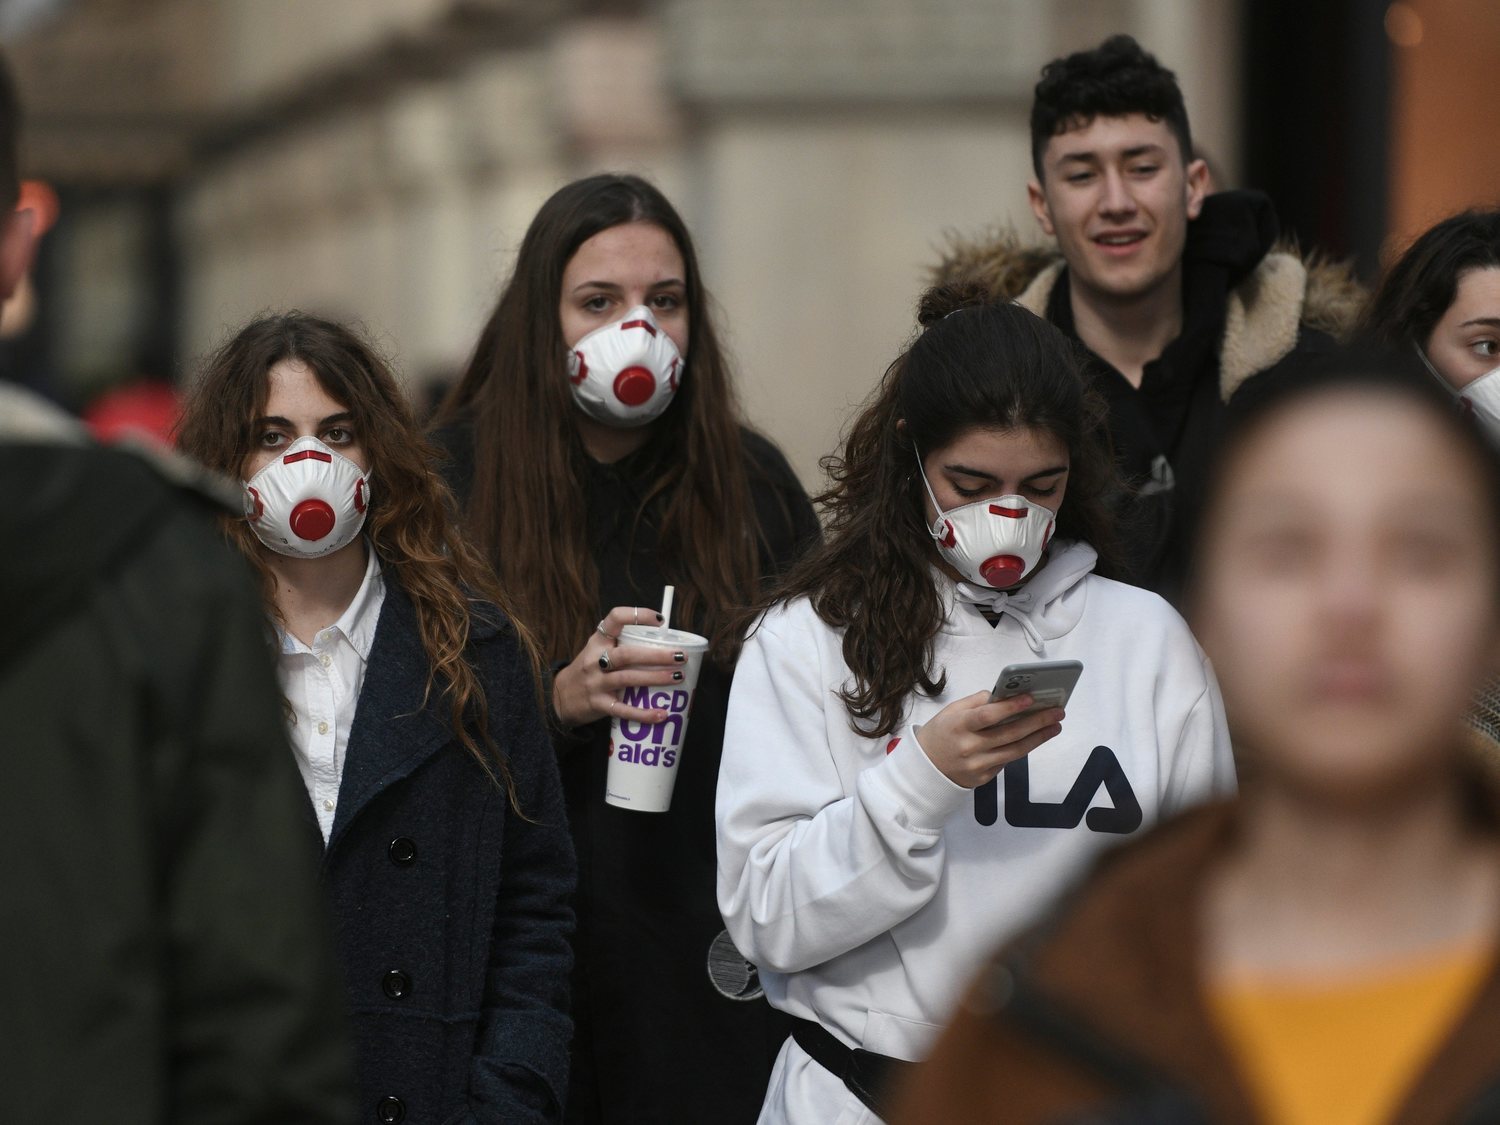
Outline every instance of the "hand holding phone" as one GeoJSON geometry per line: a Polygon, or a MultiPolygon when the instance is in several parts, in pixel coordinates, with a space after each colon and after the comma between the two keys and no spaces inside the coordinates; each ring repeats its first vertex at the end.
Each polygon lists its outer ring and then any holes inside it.
{"type": "Polygon", "coordinates": [[[1001,672],[990,695],[991,701],[998,701],[1026,694],[1032,695],[1033,702],[1021,715],[1038,711],[1065,707],[1083,670],[1081,662],[1072,660],[1007,665],[1001,672]]]}

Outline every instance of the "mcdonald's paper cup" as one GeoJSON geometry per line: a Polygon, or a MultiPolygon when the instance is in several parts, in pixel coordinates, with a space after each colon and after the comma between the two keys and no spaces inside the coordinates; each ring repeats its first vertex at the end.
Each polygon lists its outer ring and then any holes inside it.
{"type": "Polygon", "coordinates": [[[682,683],[625,689],[621,694],[622,702],[634,707],[666,710],[667,718],[658,723],[612,719],[605,801],[610,805],[645,812],[667,812],[685,739],[693,694],[709,643],[703,636],[677,630],[632,625],[621,628],[620,641],[621,646],[646,646],[684,652],[686,659],[682,683]]]}

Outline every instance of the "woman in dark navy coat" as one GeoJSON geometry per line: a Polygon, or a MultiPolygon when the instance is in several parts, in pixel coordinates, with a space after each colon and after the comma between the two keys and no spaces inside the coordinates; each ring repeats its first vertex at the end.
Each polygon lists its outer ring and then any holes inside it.
{"type": "Polygon", "coordinates": [[[245,482],[246,517],[228,531],[262,575],[294,749],[324,842],[323,873],[338,932],[358,1055],[363,1120],[380,1122],[537,1122],[559,1120],[565,1095],[571,1025],[566,1009],[575,868],[552,747],[540,708],[535,644],[509,616],[485,566],[452,528],[449,501],[394,378],[372,350],[341,325],[293,313],[252,322],[211,358],[186,407],[179,438],[185,451],[245,482]]]}

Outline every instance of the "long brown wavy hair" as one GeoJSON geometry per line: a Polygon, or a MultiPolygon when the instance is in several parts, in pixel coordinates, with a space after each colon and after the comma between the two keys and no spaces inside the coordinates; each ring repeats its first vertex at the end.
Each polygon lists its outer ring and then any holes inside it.
{"type": "Polygon", "coordinates": [[[1014,304],[988,304],[980,287],[943,285],[924,293],[918,315],[925,329],[891,367],[849,430],[842,453],[823,458],[832,485],[814,500],[825,513],[825,541],[794,564],[776,591],[740,621],[746,629],[768,607],[806,595],[821,620],[843,632],[842,653],[854,680],[840,692],[854,729],[873,738],[893,733],[902,721],[907,698],[915,689],[933,697],[945,690],[947,674],[934,666],[934,641],[944,621],[943,601],[929,569],[939,559],[925,521],[917,449],[937,450],[974,428],[1031,429],[1053,433],[1070,451],[1070,473],[1065,498],[1057,515],[1056,538],[1085,540],[1099,552],[1098,573],[1117,572],[1115,529],[1108,498],[1119,488],[1106,426],[1106,405],[1086,384],[1081,351],[1051,324],[1014,304]]]}
{"type": "MultiPolygon", "coordinates": [[[[374,489],[363,533],[382,564],[411,599],[429,666],[426,699],[437,689],[448,702],[452,732],[520,811],[506,758],[490,737],[485,687],[465,653],[478,599],[501,608],[536,674],[540,657],[532,635],[515,615],[483,559],[460,535],[451,514],[455,502],[435,468],[437,452],[421,435],[407,400],[385,362],[370,345],[344,325],[297,312],[256,318],[209,356],[187,397],[178,430],[179,448],[208,466],[239,480],[254,445],[253,421],[266,413],[271,368],[288,359],[306,363],[325,392],[352,415],[354,433],[367,458],[374,489]]],[[[274,580],[265,549],[243,519],[225,516],[225,535],[249,560],[258,573],[268,610],[275,613],[274,580]]]]}
{"type": "Polygon", "coordinates": [[[668,581],[677,585],[676,619],[711,638],[716,661],[730,663],[740,644],[733,622],[738,609],[758,596],[760,536],[744,460],[740,412],[726,361],[719,344],[691,237],[678,213],[656,187],[633,175],[602,174],[572,182],[545,201],[524,237],[515,266],[459,383],[438,413],[437,427],[468,421],[474,433],[474,476],[466,507],[467,530],[494,566],[552,661],[570,658],[585,640],[597,618],[599,577],[587,545],[583,480],[586,457],[569,388],[560,309],[563,270],[582,244],[598,233],[623,223],[648,222],[670,234],[684,262],[689,335],[685,375],[671,404],[655,424],[643,452],[651,479],[634,522],[637,534],[648,510],[658,526],[660,556],[668,581]]]}

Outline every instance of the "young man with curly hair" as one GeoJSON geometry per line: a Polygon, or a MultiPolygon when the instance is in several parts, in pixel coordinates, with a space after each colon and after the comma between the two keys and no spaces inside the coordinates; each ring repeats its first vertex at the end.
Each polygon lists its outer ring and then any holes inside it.
{"type": "Polygon", "coordinates": [[[1277,247],[1279,228],[1269,198],[1248,190],[1212,194],[1208,166],[1194,151],[1187,112],[1175,76],[1129,36],[1118,35],[1097,47],[1049,62],[1037,83],[1030,121],[1034,177],[1026,190],[1041,231],[1057,239],[1057,254],[1022,249],[1013,235],[956,247],[936,273],[945,280],[979,279],[997,299],[1015,299],[1079,340],[1098,361],[1093,378],[1110,405],[1110,432],[1123,475],[1133,486],[1127,542],[1133,580],[1172,598],[1182,583],[1204,461],[1213,447],[1223,404],[1247,379],[1294,366],[1309,353],[1327,349],[1357,309],[1359,293],[1345,270],[1309,266],[1289,247],[1277,247]]]}

